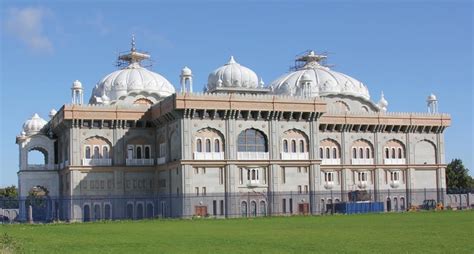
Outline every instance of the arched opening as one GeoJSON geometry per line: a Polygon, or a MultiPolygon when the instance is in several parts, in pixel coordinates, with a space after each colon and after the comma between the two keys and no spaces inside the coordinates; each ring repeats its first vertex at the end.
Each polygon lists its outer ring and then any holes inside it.
{"type": "Polygon", "coordinates": [[[296,142],[297,141],[293,140],[291,142],[291,151],[292,153],[296,153],[297,151],[296,142]]]}
{"type": "Polygon", "coordinates": [[[85,149],[85,158],[87,159],[91,159],[91,148],[90,146],[86,146],[85,149]]]}
{"type": "Polygon", "coordinates": [[[262,132],[255,129],[246,129],[239,134],[238,139],[238,152],[268,152],[267,142],[266,137],[262,132]]]}
{"type": "Polygon", "coordinates": [[[324,155],[323,148],[319,148],[319,151],[320,159],[323,159],[324,157],[324,155]]]}
{"type": "Polygon", "coordinates": [[[266,216],[267,214],[266,209],[267,211],[266,206],[266,202],[262,200],[261,202],[260,200],[260,212],[262,216],[266,216]]]}
{"type": "Polygon", "coordinates": [[[99,204],[95,204],[94,207],[94,220],[100,220],[101,218],[101,209],[99,204]]]}
{"type": "Polygon", "coordinates": [[[94,150],[93,157],[95,159],[99,159],[101,158],[100,153],[100,148],[98,146],[94,146],[94,150]]]}
{"type": "Polygon", "coordinates": [[[102,154],[104,159],[108,159],[110,157],[109,154],[109,147],[107,146],[103,146],[102,151],[103,149],[102,154]]]}
{"type": "Polygon", "coordinates": [[[205,142],[206,140],[206,152],[209,153],[211,152],[211,143],[210,139],[206,139],[205,142]]]}
{"type": "Polygon", "coordinates": [[[220,143],[219,139],[215,139],[214,142],[214,149],[216,153],[220,152],[221,148],[220,150],[220,143]]]}
{"type": "Polygon", "coordinates": [[[326,211],[325,200],[323,199],[321,199],[321,213],[325,213],[326,211]]]}
{"type": "Polygon", "coordinates": [[[90,221],[90,209],[89,205],[84,205],[83,212],[83,221],[86,222],[90,221]]]}
{"type": "Polygon", "coordinates": [[[386,203],[388,213],[389,212],[390,212],[392,208],[391,205],[391,200],[388,196],[386,203]]]}
{"type": "Polygon", "coordinates": [[[401,197],[400,200],[400,209],[401,211],[405,211],[406,207],[405,209],[405,201],[404,197],[401,197]]]}
{"type": "Polygon", "coordinates": [[[198,153],[202,152],[202,141],[201,139],[197,139],[196,144],[196,152],[200,152],[198,153]]]}
{"type": "Polygon", "coordinates": [[[288,153],[289,151],[288,141],[286,140],[287,139],[283,140],[283,152],[288,153]]]}
{"type": "Polygon", "coordinates": [[[148,203],[147,206],[147,218],[153,218],[154,216],[154,208],[152,203],[148,203]]]}
{"type": "Polygon", "coordinates": [[[136,158],[138,159],[142,159],[142,148],[141,146],[137,146],[136,149],[136,158]]]}
{"type": "Polygon", "coordinates": [[[330,157],[330,148],[327,147],[326,150],[326,158],[329,159],[330,157]]]}
{"type": "Polygon", "coordinates": [[[397,211],[398,211],[398,207],[399,209],[398,205],[398,201],[397,197],[394,197],[393,201],[394,199],[394,210],[397,211]]]}
{"type": "Polygon", "coordinates": [[[111,211],[111,207],[110,204],[105,204],[104,207],[104,218],[105,220],[109,220],[112,219],[111,211]]]}
{"type": "Polygon", "coordinates": [[[150,146],[145,146],[144,150],[145,154],[145,159],[147,159],[151,158],[151,155],[150,146]]]}
{"type": "Polygon", "coordinates": [[[27,161],[28,165],[44,165],[48,164],[48,155],[47,151],[41,148],[33,148],[29,150],[27,156],[27,161]]]}
{"type": "Polygon", "coordinates": [[[305,144],[303,140],[301,140],[299,141],[300,153],[304,153],[305,151],[305,144]]]}
{"type": "Polygon", "coordinates": [[[257,215],[257,203],[255,201],[251,201],[251,216],[256,217],[257,215]]]}
{"type": "Polygon", "coordinates": [[[241,206],[241,216],[243,217],[247,217],[247,203],[246,201],[242,201],[241,206]]]}
{"type": "Polygon", "coordinates": [[[138,205],[137,203],[137,211],[136,218],[139,219],[143,219],[144,210],[143,209],[143,204],[139,203],[138,205]]]}
{"type": "Polygon", "coordinates": [[[126,210],[126,218],[130,220],[134,219],[133,218],[133,204],[129,203],[128,205],[127,203],[126,210]]]}

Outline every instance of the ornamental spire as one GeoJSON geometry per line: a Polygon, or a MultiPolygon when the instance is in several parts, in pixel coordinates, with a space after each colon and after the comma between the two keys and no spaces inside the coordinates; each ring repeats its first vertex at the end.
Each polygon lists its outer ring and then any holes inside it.
{"type": "MultiPolygon", "coordinates": [[[[119,55],[118,60],[120,61],[118,62],[123,61],[128,63],[128,66],[125,68],[136,68],[140,67],[140,62],[142,61],[150,58],[150,55],[149,55],[145,53],[138,52],[136,49],[136,45],[135,38],[134,34],[132,34],[131,47],[131,49],[129,53],[119,55]]],[[[121,66],[120,62],[118,65],[121,66]]]]}

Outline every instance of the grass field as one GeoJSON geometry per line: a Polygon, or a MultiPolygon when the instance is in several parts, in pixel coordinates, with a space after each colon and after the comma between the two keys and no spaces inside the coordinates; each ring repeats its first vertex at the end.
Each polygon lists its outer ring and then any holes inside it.
{"type": "Polygon", "coordinates": [[[274,217],[268,218],[215,220],[217,219],[126,221],[67,224],[28,225],[24,224],[0,226],[0,232],[4,250],[16,247],[17,251],[27,253],[335,253],[474,253],[474,212],[470,211],[460,212],[435,212],[399,213],[298,217],[274,217]]]}

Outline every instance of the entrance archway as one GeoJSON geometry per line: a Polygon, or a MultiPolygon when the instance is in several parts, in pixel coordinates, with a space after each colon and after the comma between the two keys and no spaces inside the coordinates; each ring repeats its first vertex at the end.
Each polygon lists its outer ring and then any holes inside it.
{"type": "Polygon", "coordinates": [[[391,211],[391,200],[388,196],[386,203],[388,213],[389,212],[391,211]]]}

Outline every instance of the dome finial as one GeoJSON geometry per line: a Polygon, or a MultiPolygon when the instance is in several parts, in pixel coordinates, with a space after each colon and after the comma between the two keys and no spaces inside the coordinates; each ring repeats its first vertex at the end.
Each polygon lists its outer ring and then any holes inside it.
{"type": "Polygon", "coordinates": [[[379,108],[384,112],[386,112],[387,111],[388,101],[385,99],[383,91],[381,93],[381,97],[378,103],[379,108]]]}
{"type": "Polygon", "coordinates": [[[230,56],[230,58],[228,64],[235,64],[236,62],[233,56],[230,56]]]}
{"type": "Polygon", "coordinates": [[[135,44],[136,46],[135,40],[135,36],[136,35],[132,34],[131,47],[131,51],[133,52],[137,51],[136,50],[135,44]]]}

